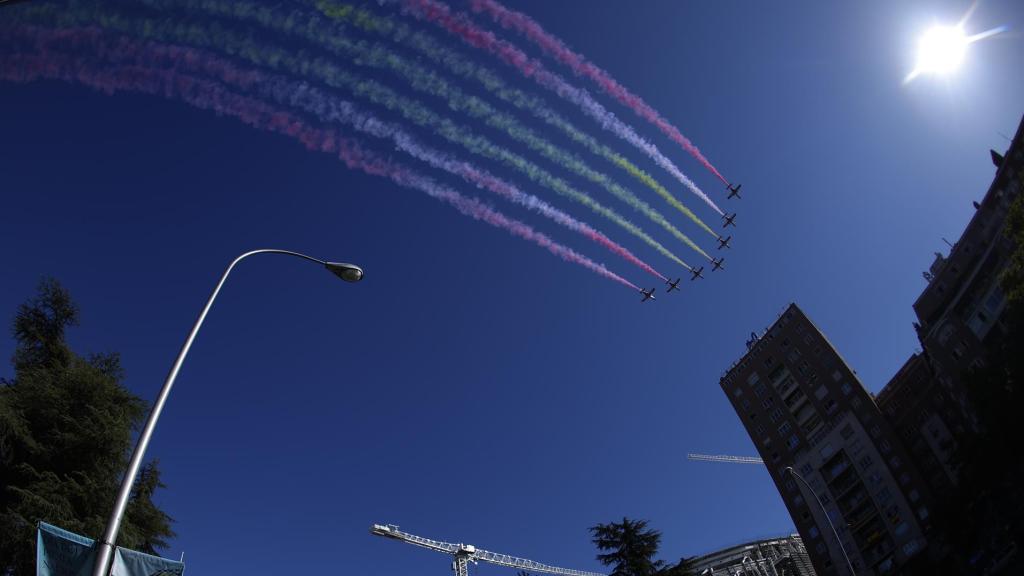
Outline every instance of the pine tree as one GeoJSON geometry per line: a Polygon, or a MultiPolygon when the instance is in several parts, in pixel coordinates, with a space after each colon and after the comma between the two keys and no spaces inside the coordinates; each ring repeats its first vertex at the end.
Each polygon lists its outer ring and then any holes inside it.
{"type": "Polygon", "coordinates": [[[654,576],[663,566],[664,562],[654,560],[660,545],[661,535],[658,531],[647,528],[648,522],[644,520],[633,520],[624,517],[621,523],[598,524],[589,529],[593,536],[592,540],[599,550],[611,552],[598,554],[597,559],[607,566],[613,566],[612,576],[654,576]]]}
{"type": "MultiPolygon", "coordinates": [[[[17,346],[13,359],[14,379],[0,382],[0,575],[23,576],[34,574],[35,530],[39,520],[97,539],[102,533],[126,465],[133,435],[146,413],[146,403],[122,386],[123,374],[118,354],[99,354],[83,357],[70,350],[65,340],[65,329],[78,324],[79,312],[67,291],[53,278],[41,281],[37,295],[19,308],[12,327],[17,346]]],[[[163,486],[156,461],[146,464],[136,483],[117,545],[155,554],[173,535],[170,517],[152,502],[153,493],[163,486]]]]}

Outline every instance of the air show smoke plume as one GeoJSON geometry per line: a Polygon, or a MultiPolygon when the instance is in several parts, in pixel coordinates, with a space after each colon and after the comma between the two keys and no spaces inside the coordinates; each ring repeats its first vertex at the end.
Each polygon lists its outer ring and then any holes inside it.
{"type": "MultiPolygon", "coordinates": [[[[497,38],[494,34],[479,27],[463,14],[453,14],[448,6],[436,0],[391,0],[400,2],[406,12],[420,19],[433,23],[461,39],[468,45],[488,52],[517,69],[520,73],[576,105],[600,125],[646,153],[653,161],[672,175],[720,215],[723,211],[680,170],[651,143],[639,136],[634,129],[624,123],[597,101],[587,92],[570,84],[559,76],[550,72],[539,61],[532,59],[513,45],[497,38]]],[[[707,232],[717,237],[713,231],[706,227],[707,232]]]]}
{"type": "MultiPolygon", "coordinates": [[[[498,74],[451,49],[423,32],[410,29],[407,25],[351,5],[325,0],[316,0],[315,4],[323,13],[332,19],[354,25],[364,31],[390,38],[395,43],[404,45],[424,55],[436,64],[442,66],[452,73],[478,83],[496,98],[531,114],[557,129],[592,153],[609,161],[652,190],[672,206],[706,230],[706,225],[660,183],[654,178],[627,159],[599,142],[596,138],[579,129],[555,111],[540,98],[509,86],[498,74]]],[[[263,20],[280,21],[269,14],[263,20]]]]}
{"type": "Polygon", "coordinates": [[[566,47],[562,41],[548,33],[535,21],[527,15],[509,9],[494,0],[470,0],[473,11],[486,13],[496,22],[505,28],[517,31],[554,59],[567,66],[578,76],[590,78],[608,94],[655,126],[695,158],[707,169],[725,184],[729,183],[691,141],[642,99],[621,85],[604,70],[589,62],[585,58],[566,47]]]}
{"type": "MultiPolygon", "coordinates": [[[[203,48],[210,48],[259,66],[305,79],[324,83],[332,88],[341,89],[401,115],[405,120],[434,132],[437,136],[462,147],[473,154],[501,162],[555,193],[579,203],[610,220],[681,266],[690,269],[688,265],[639,227],[570,184],[522,156],[433,111],[420,102],[403,96],[380,82],[363,78],[349,71],[348,67],[301,51],[291,52],[227,29],[215,22],[203,25],[177,22],[163,19],[133,19],[95,7],[83,10],[59,10],[49,5],[28,8],[24,13],[65,26],[77,26],[98,24],[107,29],[159,42],[184,43],[203,48]]],[[[710,258],[704,251],[660,214],[638,200],[622,194],[621,199],[664,228],[679,240],[706,258],[710,258]]]]}
{"type": "MultiPolygon", "coordinates": [[[[44,78],[80,83],[110,94],[120,91],[137,92],[178,100],[199,108],[234,117],[255,128],[292,137],[311,150],[336,154],[349,168],[388,178],[400,186],[418,190],[453,207],[461,213],[531,242],[564,260],[581,266],[634,290],[638,287],[599,264],[548,237],[522,222],[508,217],[474,198],[467,197],[403,166],[382,158],[336,131],[315,127],[298,117],[248,97],[231,92],[212,80],[183,74],[174,69],[150,66],[120,65],[105,67],[89,60],[89,56],[100,61],[104,54],[114,54],[133,47],[128,44],[104,47],[114,51],[83,56],[80,46],[84,35],[92,34],[97,37],[102,33],[94,31],[57,31],[50,39],[37,34],[36,48],[28,55],[6,49],[0,55],[0,79],[22,83],[44,78]],[[61,42],[77,46],[72,57],[53,50],[61,42]]],[[[202,56],[192,51],[175,47],[152,47],[153,52],[169,58],[179,57],[181,62],[201,63],[202,56]]],[[[208,63],[216,73],[233,74],[240,86],[260,80],[258,74],[219,67],[219,63],[208,63]]],[[[11,38],[0,27],[0,44],[11,38]]],[[[31,33],[22,29],[18,34],[31,33]]]]}

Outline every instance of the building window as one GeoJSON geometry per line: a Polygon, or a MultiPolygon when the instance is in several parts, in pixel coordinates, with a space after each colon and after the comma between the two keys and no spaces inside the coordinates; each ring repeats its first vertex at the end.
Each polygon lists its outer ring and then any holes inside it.
{"type": "Polygon", "coordinates": [[[794,506],[800,507],[804,504],[804,500],[802,496],[798,495],[793,499],[794,506]]]}
{"type": "Polygon", "coordinates": [[[844,382],[841,386],[842,393],[845,395],[849,395],[852,391],[852,387],[849,382],[844,382]]]}
{"type": "Polygon", "coordinates": [[[831,456],[835,452],[831,444],[832,443],[827,443],[819,449],[819,454],[822,459],[826,459],[831,456]]]}
{"type": "Polygon", "coordinates": [[[741,402],[741,406],[743,411],[749,411],[750,409],[750,404],[748,400],[744,398],[741,402]]]}
{"type": "Polygon", "coordinates": [[[767,391],[767,389],[764,383],[759,383],[754,387],[754,391],[757,397],[760,398],[764,396],[767,391]]]}
{"type": "Polygon", "coordinates": [[[890,460],[890,464],[892,469],[894,469],[894,470],[899,468],[901,464],[900,458],[897,456],[893,456],[890,460]]]}
{"type": "Polygon", "coordinates": [[[877,499],[879,503],[883,506],[887,504],[891,501],[891,493],[888,487],[883,487],[877,494],[877,499]]]}
{"type": "Polygon", "coordinates": [[[891,450],[891,446],[888,440],[884,439],[879,443],[879,447],[882,454],[888,454],[891,450]]]}
{"type": "Polygon", "coordinates": [[[881,433],[881,431],[878,425],[873,425],[870,429],[871,436],[876,439],[880,437],[881,433]]]}
{"type": "Polygon", "coordinates": [[[862,470],[866,470],[873,462],[873,461],[870,455],[866,455],[858,462],[862,470]]]}
{"type": "Polygon", "coordinates": [[[799,445],[799,440],[798,435],[794,434],[790,436],[787,442],[787,447],[791,450],[795,448],[795,447],[799,445]]]}
{"type": "Polygon", "coordinates": [[[845,425],[840,431],[841,436],[845,440],[849,439],[854,433],[852,426],[849,424],[845,425]]]}
{"type": "Polygon", "coordinates": [[[909,557],[918,551],[919,547],[919,542],[915,539],[910,541],[903,545],[902,549],[904,554],[909,557]]]}
{"type": "Polygon", "coordinates": [[[812,539],[816,539],[819,535],[819,531],[817,527],[812,525],[808,531],[809,538],[812,539]]]}
{"type": "Polygon", "coordinates": [[[772,356],[768,356],[764,361],[765,368],[766,367],[771,367],[774,363],[774,359],[772,356]]]}
{"type": "Polygon", "coordinates": [[[760,437],[764,436],[764,430],[762,425],[758,424],[755,428],[755,434],[758,436],[756,437],[760,437]]]}
{"type": "Polygon", "coordinates": [[[770,396],[769,396],[762,402],[762,406],[766,411],[774,405],[774,398],[770,396]]]}
{"type": "Polygon", "coordinates": [[[842,374],[840,370],[835,370],[832,375],[833,380],[837,382],[839,382],[842,378],[842,374]]]}
{"type": "Polygon", "coordinates": [[[919,492],[915,489],[914,489],[909,492],[908,496],[911,502],[917,502],[917,501],[920,497],[919,492]]]}
{"type": "Polygon", "coordinates": [[[773,423],[777,423],[783,416],[781,408],[777,408],[770,413],[770,418],[773,423]]]}
{"type": "Polygon", "coordinates": [[[782,348],[784,349],[789,347],[790,346],[790,342],[788,338],[784,338],[781,343],[782,348]]]}
{"type": "Polygon", "coordinates": [[[824,406],[825,406],[826,413],[830,415],[836,412],[838,405],[834,399],[829,398],[825,402],[824,406]]]}
{"type": "Polygon", "coordinates": [[[858,409],[862,406],[862,402],[860,397],[855,397],[851,400],[851,404],[854,409],[858,409]]]}
{"type": "Polygon", "coordinates": [[[752,387],[756,385],[759,381],[759,377],[758,373],[754,372],[748,377],[747,381],[748,385],[752,387]]]}
{"type": "Polygon", "coordinates": [[[827,396],[828,392],[825,386],[826,385],[822,385],[815,391],[815,395],[818,400],[820,400],[827,396]]]}
{"type": "Polygon", "coordinates": [[[802,475],[806,477],[806,476],[810,475],[812,471],[812,466],[808,463],[806,463],[800,467],[800,471],[802,475]]]}
{"type": "Polygon", "coordinates": [[[785,489],[786,487],[787,491],[792,492],[796,491],[797,486],[796,485],[792,479],[788,479],[785,484],[785,489]]]}
{"type": "Polygon", "coordinates": [[[780,437],[784,436],[790,432],[791,428],[791,424],[787,421],[782,424],[778,429],[780,437]]]}
{"type": "Polygon", "coordinates": [[[918,508],[917,513],[919,519],[923,521],[929,517],[929,512],[927,508],[923,506],[918,508]]]}
{"type": "Polygon", "coordinates": [[[816,550],[819,555],[824,555],[826,552],[826,546],[824,542],[819,542],[816,546],[816,550]]]}

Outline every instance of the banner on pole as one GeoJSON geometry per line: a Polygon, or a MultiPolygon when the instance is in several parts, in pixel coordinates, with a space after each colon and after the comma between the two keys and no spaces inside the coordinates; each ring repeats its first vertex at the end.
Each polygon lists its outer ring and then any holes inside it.
{"type": "MultiPolygon", "coordinates": [[[[96,555],[94,540],[45,523],[39,522],[37,534],[37,553],[36,576],[90,576],[96,555]]],[[[111,576],[182,576],[184,569],[184,563],[118,547],[115,550],[112,566],[111,576]]]]}

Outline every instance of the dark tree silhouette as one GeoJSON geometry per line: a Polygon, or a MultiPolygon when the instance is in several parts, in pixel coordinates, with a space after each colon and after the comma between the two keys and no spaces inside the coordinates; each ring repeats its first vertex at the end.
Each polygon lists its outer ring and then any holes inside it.
{"type": "MultiPolygon", "coordinates": [[[[122,386],[123,373],[117,354],[98,354],[85,358],[74,353],[65,342],[65,330],[78,324],[78,310],[67,291],[53,279],[42,280],[37,295],[19,308],[12,329],[17,345],[13,360],[15,375],[13,380],[0,380],[0,573],[6,576],[28,576],[35,573],[34,558],[35,528],[41,520],[96,539],[101,535],[126,465],[133,433],[146,413],[146,404],[122,386]]],[[[154,554],[172,535],[171,518],[154,504],[151,496],[162,486],[156,461],[147,463],[136,483],[117,544],[154,554]]]]}
{"type": "Polygon", "coordinates": [[[653,576],[665,565],[661,560],[653,560],[659,549],[661,537],[660,532],[648,528],[647,520],[634,520],[624,517],[621,523],[599,524],[590,528],[593,542],[602,553],[597,555],[597,559],[605,565],[613,567],[612,576],[653,576]]]}

